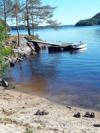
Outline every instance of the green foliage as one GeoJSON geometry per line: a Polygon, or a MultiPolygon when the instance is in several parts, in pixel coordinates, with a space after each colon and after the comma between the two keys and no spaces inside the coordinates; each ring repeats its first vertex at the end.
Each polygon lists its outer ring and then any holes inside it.
{"type": "Polygon", "coordinates": [[[4,56],[9,56],[13,54],[13,52],[11,48],[2,48],[1,54],[4,56]]]}
{"type": "Polygon", "coordinates": [[[13,54],[13,52],[11,48],[5,48],[4,46],[0,45],[0,76],[4,74],[6,69],[8,68],[8,65],[5,60],[5,57],[9,56],[13,54]]]}
{"type": "Polygon", "coordinates": [[[4,41],[5,37],[6,28],[5,27],[1,22],[0,25],[0,42],[4,41]]]}
{"type": "Polygon", "coordinates": [[[28,128],[25,129],[27,130],[23,133],[32,133],[32,130],[28,128]]]}
{"type": "Polygon", "coordinates": [[[4,46],[6,39],[5,32],[7,35],[7,30],[5,26],[5,23],[4,25],[1,21],[0,24],[0,76],[1,76],[7,67],[7,63],[5,61],[5,56],[9,56],[12,55],[12,51],[11,48],[7,48],[4,46]]]}
{"type": "Polygon", "coordinates": [[[5,25],[5,23],[4,22],[0,20],[0,44],[2,41],[6,41],[4,40],[6,39],[8,35],[7,36],[7,31],[9,31],[9,27],[5,25]]]}
{"type": "Polygon", "coordinates": [[[5,71],[8,67],[7,62],[6,64],[5,60],[0,57],[0,76],[4,75],[5,71]]]}

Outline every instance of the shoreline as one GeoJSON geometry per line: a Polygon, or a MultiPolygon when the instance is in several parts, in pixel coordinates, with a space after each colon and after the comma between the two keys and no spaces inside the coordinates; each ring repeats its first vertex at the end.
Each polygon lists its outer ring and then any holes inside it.
{"type": "MultiPolygon", "coordinates": [[[[92,110],[92,111],[100,112],[100,108],[94,107],[92,108],[92,107],[90,107],[89,105],[87,106],[86,105],[80,105],[80,104],[73,104],[72,101],[70,102],[70,97],[74,97],[74,95],[71,95],[69,94],[69,95],[66,95],[66,96],[68,96],[69,98],[65,99],[65,103],[64,100],[61,97],[59,97],[60,96],[60,94],[59,95],[52,95],[52,94],[45,93],[46,90],[43,90],[43,93],[41,89],[41,85],[38,85],[37,81],[36,84],[34,84],[34,87],[32,87],[33,84],[30,83],[22,83],[22,84],[17,84],[16,82],[14,85],[17,87],[15,89],[16,91],[31,95],[31,96],[34,95],[34,96],[37,96],[41,98],[47,99],[48,101],[52,102],[52,103],[57,104],[62,106],[69,106],[69,107],[71,106],[71,107],[75,107],[75,108],[81,108],[81,109],[85,109],[85,110],[92,110]],[[69,96],[70,95],[70,97],[69,96]],[[68,101],[67,101],[68,100],[68,101]]],[[[61,94],[62,97],[63,95],[61,94]]],[[[42,88],[43,89],[43,88],[42,88]]],[[[65,95],[64,95],[65,96],[65,95]]],[[[94,106],[94,105],[93,106],[94,106]]]]}
{"type": "Polygon", "coordinates": [[[42,97],[36,95],[32,95],[21,92],[16,91],[16,89],[13,89],[9,90],[1,90],[0,93],[0,112],[1,116],[0,121],[0,133],[25,133],[25,132],[27,128],[32,131],[34,131],[31,133],[74,133],[96,133],[100,132],[100,127],[95,127],[92,125],[96,124],[100,124],[100,112],[91,110],[90,109],[86,109],[75,107],[70,106],[72,107],[57,104],[50,101],[42,97]],[[94,112],[95,114],[95,118],[86,118],[82,116],[87,112],[94,112]],[[82,117],[78,118],[73,117],[74,114],[78,112],[80,112],[81,116],[82,117]],[[39,110],[46,112],[42,115],[35,115],[39,110]]]}
{"type": "MultiPolygon", "coordinates": [[[[99,111],[95,111],[90,109],[85,109],[85,108],[63,105],[57,103],[49,100],[36,94],[37,95],[34,95],[22,92],[20,86],[18,86],[14,85],[19,88],[10,90],[4,90],[0,91],[0,115],[1,113],[0,122],[0,133],[28,133],[26,132],[25,132],[27,128],[33,132],[28,132],[31,133],[78,133],[96,133],[100,132],[100,113],[99,111]],[[86,113],[86,112],[95,113],[95,118],[86,118],[82,116],[86,113]],[[72,116],[77,113],[80,112],[81,116],[80,118],[76,118],[72,116]],[[94,123],[95,124],[99,127],[94,127],[94,123]],[[34,115],[37,114],[39,115],[34,115]]],[[[26,88],[27,90],[29,89],[27,88],[26,88]]],[[[30,54],[30,49],[29,52],[30,54]]]]}

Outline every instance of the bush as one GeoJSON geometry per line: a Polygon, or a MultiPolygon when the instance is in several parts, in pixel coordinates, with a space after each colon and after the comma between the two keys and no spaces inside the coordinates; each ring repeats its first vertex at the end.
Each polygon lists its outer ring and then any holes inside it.
{"type": "Polygon", "coordinates": [[[12,49],[8,47],[9,48],[3,48],[1,52],[2,55],[5,56],[9,56],[13,54],[13,53],[12,49]]]}

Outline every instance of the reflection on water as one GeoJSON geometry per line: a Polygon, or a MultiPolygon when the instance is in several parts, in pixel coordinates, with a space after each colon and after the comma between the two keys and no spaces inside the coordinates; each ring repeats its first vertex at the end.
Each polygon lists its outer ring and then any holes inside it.
{"type": "Polygon", "coordinates": [[[86,43],[88,44],[88,49],[84,49],[83,51],[75,51],[68,53],[70,52],[55,53],[49,54],[47,50],[41,51],[41,53],[35,56],[21,62],[11,69],[10,76],[16,82],[21,84],[21,89],[20,91],[28,92],[28,93],[32,92],[46,97],[52,100],[63,104],[79,106],[87,107],[100,110],[100,102],[99,104],[100,98],[100,32],[97,31],[100,30],[100,27],[87,27],[81,28],[83,27],[78,28],[72,27],[74,28],[70,28],[60,29],[58,33],[58,31],[52,31],[51,29],[47,30],[40,31],[39,33],[45,40],[54,41],[59,39],[63,41],[74,42],[78,42],[81,40],[86,43]]]}
{"type": "Polygon", "coordinates": [[[86,51],[87,49],[87,47],[77,50],[67,51],[71,54],[78,54],[86,51]]]}

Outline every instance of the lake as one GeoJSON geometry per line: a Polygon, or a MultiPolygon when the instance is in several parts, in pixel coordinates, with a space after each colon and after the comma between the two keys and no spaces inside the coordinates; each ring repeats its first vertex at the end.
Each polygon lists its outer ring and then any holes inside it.
{"type": "MultiPolygon", "coordinates": [[[[55,53],[49,54],[47,50],[42,50],[41,53],[22,62],[18,64],[13,68],[10,71],[10,78],[14,81],[22,86],[22,91],[27,92],[38,94],[51,100],[58,103],[67,105],[78,106],[100,110],[100,26],[84,27],[77,27],[72,26],[68,27],[65,27],[56,31],[52,29],[46,29],[35,31],[35,32],[41,36],[39,37],[47,41],[54,42],[59,42],[57,41],[66,42],[77,42],[82,41],[88,45],[87,50],[78,52],[70,53],[66,52],[60,53],[55,53]],[[28,91],[27,88],[31,88],[28,91]]],[[[26,34],[26,31],[20,31],[21,34],[26,34]]],[[[12,34],[16,34],[16,31],[12,31],[12,34]]]]}

